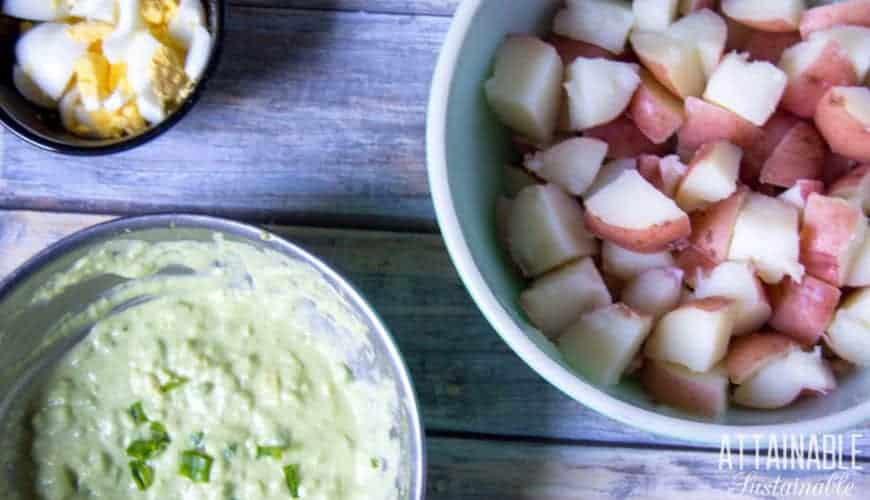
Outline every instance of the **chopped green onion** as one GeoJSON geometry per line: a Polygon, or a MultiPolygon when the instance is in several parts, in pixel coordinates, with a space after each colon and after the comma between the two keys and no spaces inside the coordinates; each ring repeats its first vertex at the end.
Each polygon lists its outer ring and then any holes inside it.
{"type": "Polygon", "coordinates": [[[283,471],[288,488],[292,497],[295,498],[299,498],[300,470],[300,466],[297,464],[292,464],[284,467],[283,471]]]}
{"type": "Polygon", "coordinates": [[[138,460],[129,462],[129,465],[133,479],[138,489],[142,491],[146,490],[153,484],[154,476],[154,469],[142,461],[138,460]]]}
{"type": "Polygon", "coordinates": [[[190,380],[186,377],[173,374],[169,374],[171,375],[169,381],[159,387],[161,393],[165,394],[173,390],[178,388],[187,383],[190,380]]]}
{"type": "Polygon", "coordinates": [[[381,465],[380,459],[372,457],[370,463],[372,468],[375,469],[379,469],[381,465]]]}
{"type": "Polygon", "coordinates": [[[256,449],[256,456],[258,459],[263,458],[268,458],[270,457],[279,460],[281,459],[283,452],[286,448],[285,446],[260,446],[258,445],[256,449]]]}
{"type": "Polygon", "coordinates": [[[196,448],[201,448],[204,438],[204,432],[200,431],[191,434],[190,439],[191,445],[196,448]]]}
{"type": "Polygon", "coordinates": [[[143,409],[142,402],[140,401],[135,403],[130,407],[128,411],[135,424],[138,425],[148,422],[148,419],[143,409]]]}
{"type": "Polygon", "coordinates": [[[202,452],[195,450],[187,450],[182,453],[181,458],[181,465],[178,473],[194,482],[204,483],[210,481],[210,471],[213,460],[210,456],[202,452]]]}
{"type": "Polygon", "coordinates": [[[171,441],[167,432],[162,424],[158,422],[152,422],[150,427],[152,432],[151,439],[136,440],[129,445],[126,450],[127,455],[135,459],[142,461],[150,459],[165,451],[171,441]]]}
{"type": "Polygon", "coordinates": [[[232,461],[236,454],[238,449],[238,443],[230,443],[223,451],[223,456],[227,462],[232,461]]]}
{"type": "Polygon", "coordinates": [[[152,422],[150,428],[152,432],[152,439],[167,444],[171,442],[171,440],[163,424],[158,422],[152,422]]]}

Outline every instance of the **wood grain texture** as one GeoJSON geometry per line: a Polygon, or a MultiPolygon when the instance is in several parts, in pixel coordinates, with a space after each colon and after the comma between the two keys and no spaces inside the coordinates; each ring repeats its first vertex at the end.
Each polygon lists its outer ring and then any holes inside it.
{"type": "Polygon", "coordinates": [[[179,210],[294,223],[412,229],[434,232],[436,226],[427,186],[424,143],[425,111],[432,70],[450,19],[441,17],[371,14],[355,12],[232,7],[222,64],[197,107],[174,129],[150,144],[120,155],[100,158],[71,158],[49,154],[32,148],[3,131],[0,171],[0,207],[82,212],[135,213],[179,210]]]}
{"type": "MultiPolygon", "coordinates": [[[[522,362],[489,326],[465,291],[438,236],[434,235],[289,227],[270,227],[276,232],[291,239],[320,256],[358,287],[381,315],[395,336],[411,371],[422,406],[427,430],[434,432],[455,432],[596,442],[683,446],[688,444],[642,432],[592,412],[557,391],[522,362]]],[[[0,278],[7,274],[29,256],[71,232],[104,220],[101,216],[0,211],[0,278]]],[[[864,449],[870,450],[870,429],[866,429],[860,442],[864,449]]]]}

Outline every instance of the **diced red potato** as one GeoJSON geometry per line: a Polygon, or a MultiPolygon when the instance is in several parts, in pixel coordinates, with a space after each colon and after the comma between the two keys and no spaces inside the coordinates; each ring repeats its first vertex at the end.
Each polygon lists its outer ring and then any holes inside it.
{"type": "Polygon", "coordinates": [[[849,287],[866,287],[870,286],[870,231],[865,231],[864,240],[857,252],[851,265],[844,284],[849,287]]]}
{"type": "Polygon", "coordinates": [[[796,181],[794,185],[779,195],[778,198],[798,208],[802,214],[809,196],[813,193],[824,193],[824,182],[817,180],[810,180],[802,179],[796,181]]]}
{"type": "Polygon", "coordinates": [[[496,52],[494,75],[485,83],[485,92],[491,108],[505,125],[538,143],[548,143],[551,139],[555,128],[561,97],[561,85],[563,77],[563,66],[558,54],[552,46],[534,37],[522,36],[508,36],[496,52]]]}
{"type": "Polygon", "coordinates": [[[666,33],[659,32],[637,31],[630,36],[631,45],[641,62],[656,78],[660,83],[676,95],[682,98],[693,96],[698,97],[704,91],[705,77],[703,64],[698,50],[695,44],[672,36],[666,33]]]}
{"type": "Polygon", "coordinates": [[[772,32],[752,30],[741,50],[750,54],[751,59],[759,61],[766,61],[776,65],[779,62],[782,55],[785,50],[802,41],[800,35],[796,32],[772,32]]]}
{"type": "Polygon", "coordinates": [[[628,114],[639,130],[654,144],[663,144],[678,131],[685,121],[685,117],[682,101],[673,95],[663,86],[646,70],[640,71],[641,83],[634,95],[628,109],[628,114]]]}
{"type": "Polygon", "coordinates": [[[620,298],[625,304],[642,313],[658,317],[673,309],[679,304],[683,287],[683,271],[675,267],[661,267],[648,270],[638,275],[628,283],[622,291],[620,298]]]}
{"type": "Polygon", "coordinates": [[[638,353],[652,326],[653,317],[635,311],[624,304],[618,303],[588,312],[582,315],[577,322],[570,326],[558,340],[558,346],[564,358],[575,370],[584,375],[592,382],[607,386],[616,384],[638,353]]]}
{"type": "Polygon", "coordinates": [[[773,114],[782,98],[787,82],[787,76],[783,71],[768,62],[758,61],[748,61],[747,55],[733,52],[725,56],[708,81],[702,97],[706,100],[726,108],[758,126],[763,126],[773,114]]]}
{"type": "Polygon", "coordinates": [[[741,180],[752,187],[757,191],[761,191],[760,177],[764,164],[789,131],[799,122],[799,118],[787,112],[776,111],[761,129],[762,133],[753,146],[746,151],[745,161],[741,173],[741,180]]]}
{"type": "Polygon", "coordinates": [[[702,211],[693,213],[691,217],[692,234],[689,239],[689,246],[680,252],[677,257],[677,265],[685,271],[687,280],[692,284],[699,271],[711,270],[727,259],[737,218],[749,192],[746,188],[741,188],[730,197],[715,204],[702,211]]]}
{"type": "Polygon", "coordinates": [[[774,297],[774,311],[770,321],[770,326],[774,329],[793,338],[804,346],[811,346],[817,343],[831,321],[840,298],[841,293],[839,289],[808,274],[804,276],[803,280],[799,283],[787,278],[780,283],[774,297]]]}
{"type": "Polygon", "coordinates": [[[518,135],[513,135],[511,138],[511,144],[515,152],[522,156],[529,154],[534,154],[542,149],[542,145],[534,143],[528,138],[518,135]]]}
{"type": "Polygon", "coordinates": [[[661,31],[666,30],[674,21],[677,15],[679,0],[634,0],[632,4],[634,16],[634,29],[640,30],[661,31]]]}
{"type": "Polygon", "coordinates": [[[578,57],[567,69],[567,80],[564,85],[568,98],[570,121],[572,129],[580,131],[611,122],[622,114],[628,106],[636,90],[640,84],[639,69],[636,65],[604,59],[593,59],[578,57]]]}
{"type": "Polygon", "coordinates": [[[830,88],[836,86],[849,86],[858,84],[858,76],[850,59],[836,41],[817,39],[802,42],[792,46],[784,51],[778,63],[779,68],[783,70],[789,79],[781,104],[782,108],[800,117],[809,118],[815,115],[818,104],[830,88]]]}
{"type": "Polygon", "coordinates": [[[593,183],[584,194],[584,198],[590,196],[615,179],[624,171],[633,170],[637,170],[637,160],[634,158],[622,158],[610,161],[604,164],[600,170],[593,183]]]}
{"type": "Polygon", "coordinates": [[[846,199],[854,202],[860,205],[863,209],[865,213],[870,213],[870,164],[866,164],[855,168],[832,183],[828,190],[827,194],[831,196],[846,199]]]}
{"type": "Polygon", "coordinates": [[[799,345],[790,337],[782,334],[770,332],[758,332],[733,339],[729,346],[728,352],[724,363],[730,379],[735,384],[742,384],[771,362],[784,357],[794,350],[800,349],[799,345]]]}
{"type": "Polygon", "coordinates": [[[617,0],[570,0],[565,8],[561,9],[556,15],[553,24],[553,31],[557,34],[588,43],[601,47],[614,54],[619,54],[623,52],[628,35],[634,23],[634,17],[631,7],[628,3],[617,0]]]}
{"type": "Polygon", "coordinates": [[[644,352],[648,358],[680,364],[696,372],[704,372],[711,369],[724,358],[736,318],[733,300],[721,297],[711,297],[686,302],[662,317],[646,342],[644,352]]]}
{"type": "Polygon", "coordinates": [[[532,172],[543,179],[560,187],[568,193],[579,196],[585,192],[594,180],[602,166],[608,147],[607,143],[596,139],[582,137],[568,139],[538,153],[526,157],[525,166],[532,172]]]}
{"type": "Polygon", "coordinates": [[[676,203],[685,211],[690,213],[731,196],[737,190],[737,178],[743,153],[740,148],[726,141],[719,141],[704,145],[697,151],[689,165],[688,170],[680,183],[676,193],[676,203]]]}
{"type": "Polygon", "coordinates": [[[755,31],[757,31],[748,26],[738,22],[726,16],[724,16],[728,32],[726,42],[726,51],[736,51],[743,52],[750,38],[755,31]]]}
{"type": "Polygon", "coordinates": [[[608,123],[585,130],[584,136],[597,139],[603,141],[609,145],[606,157],[613,159],[633,158],[643,154],[655,154],[664,153],[669,149],[666,144],[656,144],[649,140],[629,117],[623,115],[608,123]]]}
{"type": "Polygon", "coordinates": [[[725,15],[743,24],[759,30],[774,32],[786,32],[798,30],[805,7],[804,0],[722,0],[721,8],[725,15]]]}
{"type": "Polygon", "coordinates": [[[870,0],[851,0],[817,7],[806,10],[801,17],[800,26],[800,33],[805,39],[813,32],[823,30],[840,25],[853,25],[870,27],[870,0]]]}
{"type": "Polygon", "coordinates": [[[657,189],[667,196],[671,198],[675,196],[680,183],[688,171],[688,166],[682,163],[677,155],[670,155],[663,158],[653,155],[640,155],[637,160],[637,169],[640,174],[657,189]]]}
{"type": "Polygon", "coordinates": [[[728,378],[724,369],[720,366],[706,373],[698,373],[677,364],[652,360],[646,360],[640,374],[641,384],[654,401],[692,413],[712,418],[716,418],[724,412],[728,403],[728,378]]]}
{"type": "Polygon", "coordinates": [[[870,28],[858,26],[836,26],[828,29],[814,32],[809,37],[810,41],[820,40],[824,42],[836,41],[840,46],[845,56],[851,61],[860,82],[866,78],[870,69],[870,28]]]}
{"type": "Polygon", "coordinates": [[[826,160],[823,175],[823,180],[826,186],[830,187],[839,179],[847,174],[857,166],[858,162],[854,160],[833,152],[829,150],[826,160]]]}
{"type": "Polygon", "coordinates": [[[749,261],[754,264],[763,282],[770,284],[778,283],[787,275],[799,281],[805,271],[799,261],[800,246],[798,209],[791,205],[775,198],[757,193],[749,193],[739,212],[735,225],[727,259],[749,261]]]}
{"type": "Polygon", "coordinates": [[[815,117],[815,122],[819,130],[831,149],[835,152],[844,156],[861,161],[870,161],[870,89],[863,87],[833,87],[827,92],[818,105],[815,117]]]}
{"type": "Polygon", "coordinates": [[[602,245],[601,251],[602,261],[602,270],[606,275],[610,275],[625,281],[630,280],[646,271],[657,268],[673,266],[674,260],[669,252],[647,253],[638,253],[621,247],[615,244],[605,241],[602,245]]]}
{"type": "Polygon", "coordinates": [[[766,157],[761,169],[759,179],[762,183],[790,189],[799,179],[821,179],[827,152],[826,146],[818,132],[812,124],[798,120],[792,124],[766,157]]]}
{"type": "Polygon", "coordinates": [[[525,188],[539,183],[537,179],[522,168],[511,165],[504,165],[502,171],[503,187],[503,191],[507,197],[512,198],[525,188]]]}
{"type": "Polygon", "coordinates": [[[556,34],[552,34],[544,40],[553,46],[561,57],[565,67],[569,66],[577,57],[594,58],[603,58],[614,59],[615,57],[612,53],[598,46],[556,34]]]}
{"type": "Polygon", "coordinates": [[[681,158],[690,158],[698,148],[707,143],[725,139],[747,151],[763,136],[761,129],[745,119],[732,112],[717,105],[706,102],[700,99],[691,97],[685,100],[686,123],[678,132],[678,151],[681,158]]]}
{"type": "Polygon", "coordinates": [[[705,9],[713,10],[716,8],[717,0],[680,0],[680,4],[678,10],[681,15],[685,16],[693,12],[705,9]]]}
{"type": "Polygon", "coordinates": [[[826,361],[822,359],[820,349],[816,348],[814,352],[805,352],[801,350],[792,350],[786,356],[769,362],[752,377],[737,387],[733,395],[734,402],[744,406],[762,409],[775,409],[789,405],[802,395],[825,394],[836,388],[836,380],[826,361]]]}
{"type": "Polygon", "coordinates": [[[826,343],[838,356],[850,362],[860,366],[870,366],[870,288],[864,288],[850,294],[837,311],[833,321],[827,331],[826,343]]]}
{"type": "Polygon", "coordinates": [[[867,224],[863,212],[857,205],[842,199],[816,194],[811,194],[804,209],[801,233],[801,261],[808,274],[825,281],[834,286],[843,286],[845,282],[852,263],[863,242],[867,224]]]}
{"type": "Polygon", "coordinates": [[[651,253],[666,250],[675,242],[689,236],[691,230],[688,216],[677,205],[648,182],[635,170],[624,170],[585,198],[586,211],[585,220],[588,230],[603,240],[610,241],[630,250],[643,253],[651,253]]]}
{"type": "Polygon", "coordinates": [[[700,273],[696,279],[694,297],[701,299],[711,297],[725,297],[735,301],[735,319],[733,335],[741,335],[757,331],[771,318],[772,309],[764,288],[751,265],[745,262],[726,261],[719,264],[708,273],[700,273]]]}
{"type": "Polygon", "coordinates": [[[697,47],[706,79],[710,77],[719,63],[726,46],[728,31],[726,22],[723,18],[711,10],[704,9],[694,12],[673,23],[667,31],[668,35],[689,42],[697,47]]]}
{"type": "Polygon", "coordinates": [[[523,189],[517,196],[512,205],[507,225],[507,235],[510,253],[516,263],[526,276],[537,276],[575,259],[597,253],[598,243],[586,230],[583,223],[583,211],[579,203],[556,186],[548,185],[535,185],[523,189]]]}

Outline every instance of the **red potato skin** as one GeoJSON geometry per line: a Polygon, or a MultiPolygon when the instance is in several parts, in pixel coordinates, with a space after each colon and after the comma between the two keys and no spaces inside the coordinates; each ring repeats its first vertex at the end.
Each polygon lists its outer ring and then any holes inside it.
{"type": "Polygon", "coordinates": [[[676,263],[685,273],[687,280],[693,280],[699,271],[706,272],[726,260],[738,214],[749,191],[745,187],[741,187],[728,198],[720,201],[701,211],[694,212],[690,219],[693,232],[689,239],[689,245],[677,255],[676,263]]]}
{"type": "Polygon", "coordinates": [[[811,180],[801,179],[795,182],[799,189],[799,194],[805,205],[810,195],[817,192],[819,194],[824,193],[824,182],[817,180],[811,180]]]}
{"type": "Polygon", "coordinates": [[[694,299],[683,302],[680,306],[680,308],[692,307],[707,312],[716,312],[734,305],[735,300],[723,297],[714,296],[700,299],[694,299]]]}
{"type": "Polygon", "coordinates": [[[645,154],[639,156],[637,159],[637,169],[639,174],[646,180],[660,191],[662,191],[663,181],[659,166],[661,161],[661,157],[654,155],[645,154]]]}
{"type": "Polygon", "coordinates": [[[694,384],[670,370],[666,364],[654,360],[646,359],[640,372],[640,381],[645,390],[656,402],[712,418],[722,413],[727,405],[727,391],[721,391],[713,387],[705,387],[698,384],[694,384]]]}
{"type": "Polygon", "coordinates": [[[842,286],[844,278],[839,257],[851,240],[854,229],[858,224],[865,224],[865,218],[861,209],[844,200],[817,194],[810,194],[805,208],[800,236],[800,261],[806,269],[806,273],[837,287],[842,286]]]}
{"type": "Polygon", "coordinates": [[[768,363],[786,354],[792,350],[800,348],[799,344],[789,336],[773,332],[759,332],[733,338],[729,346],[729,350],[724,362],[730,379],[734,384],[741,384],[750,378],[768,363]]]}
{"type": "Polygon", "coordinates": [[[831,88],[824,96],[818,105],[815,115],[815,122],[818,129],[827,142],[832,151],[849,158],[864,162],[870,162],[870,128],[861,125],[846,111],[843,98],[834,92],[837,88],[831,88]]]}
{"type": "Polygon", "coordinates": [[[795,31],[780,33],[776,33],[763,31],[753,30],[744,43],[743,51],[748,52],[753,60],[769,62],[773,64],[777,64],[784,50],[801,41],[800,35],[795,31]]]}
{"type": "Polygon", "coordinates": [[[641,253],[654,253],[669,250],[681,240],[687,238],[691,233],[690,217],[686,216],[641,230],[629,229],[610,225],[597,216],[587,211],[584,214],[586,228],[594,235],[604,240],[612,242],[629,250],[641,253]]]}
{"type": "Polygon", "coordinates": [[[779,284],[777,291],[774,295],[773,314],[769,323],[772,328],[792,338],[804,346],[812,346],[818,342],[832,319],[841,296],[841,292],[838,288],[816,278],[810,275],[805,275],[801,283],[797,283],[788,277],[779,284]]]}
{"type": "Polygon", "coordinates": [[[801,179],[817,180],[821,178],[827,152],[824,142],[814,126],[805,122],[798,122],[788,131],[767,159],[761,169],[760,181],[765,184],[788,188],[801,179]]]}
{"type": "Polygon", "coordinates": [[[541,150],[539,146],[535,144],[528,139],[522,136],[514,135],[511,140],[514,151],[515,151],[522,156],[535,153],[541,150]]]}
{"type": "Polygon", "coordinates": [[[783,33],[795,31],[795,26],[788,22],[783,20],[757,21],[744,19],[740,21],[746,25],[757,30],[769,32],[783,33]]]}
{"type": "Polygon", "coordinates": [[[665,142],[678,131],[685,121],[685,116],[682,109],[682,103],[654,80],[651,75],[643,78],[641,84],[630,102],[627,113],[641,132],[654,144],[661,144],[665,142]]]}
{"type": "Polygon", "coordinates": [[[690,0],[685,2],[681,2],[680,9],[680,13],[684,16],[696,11],[700,10],[705,9],[715,10],[717,6],[717,0],[690,0]]]}
{"type": "Polygon", "coordinates": [[[758,185],[764,164],[791,129],[799,122],[798,118],[788,113],[776,112],[761,129],[761,133],[755,142],[745,153],[741,167],[740,176],[741,181],[757,190],[762,187],[758,185]]]}
{"type": "Polygon", "coordinates": [[[828,153],[823,174],[823,180],[826,186],[832,187],[838,180],[844,176],[849,174],[851,170],[855,167],[856,163],[855,161],[841,155],[828,151],[828,153]]]}
{"type": "Polygon", "coordinates": [[[806,68],[804,72],[795,79],[789,81],[780,104],[782,108],[798,116],[809,119],[815,115],[818,104],[830,88],[836,86],[852,86],[858,84],[858,76],[851,61],[844,54],[837,42],[831,41],[823,48],[817,60],[806,68]]]}
{"type": "Polygon", "coordinates": [[[870,164],[866,164],[857,167],[843,175],[830,185],[828,192],[829,196],[838,196],[845,197],[858,188],[864,179],[870,172],[870,164]]]}
{"type": "Polygon", "coordinates": [[[810,33],[840,25],[854,25],[870,27],[870,0],[853,0],[845,2],[812,8],[805,11],[802,16],[800,24],[800,33],[803,38],[807,38],[810,33]]]}
{"type": "Polygon", "coordinates": [[[666,154],[669,149],[667,144],[653,144],[640,130],[631,119],[623,115],[609,123],[588,129],[584,132],[584,136],[600,139],[609,145],[607,154],[608,158],[615,159],[635,157],[646,154],[659,155],[666,154]]]}
{"type": "Polygon", "coordinates": [[[747,151],[763,136],[761,129],[743,118],[725,109],[718,106],[690,96],[685,101],[684,106],[686,114],[686,121],[678,133],[678,154],[683,158],[690,158],[694,152],[704,144],[721,140],[727,140],[747,151]]]}

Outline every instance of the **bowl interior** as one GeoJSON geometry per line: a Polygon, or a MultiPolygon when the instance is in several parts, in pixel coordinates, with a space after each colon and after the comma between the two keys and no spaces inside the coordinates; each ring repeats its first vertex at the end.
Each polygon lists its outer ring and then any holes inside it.
{"type": "MultiPolygon", "coordinates": [[[[12,79],[12,73],[15,62],[15,45],[20,34],[20,20],[0,15],[0,120],[15,133],[34,145],[59,152],[81,154],[119,151],[145,142],[155,137],[172,126],[183,117],[197,99],[203,84],[211,70],[207,69],[194,91],[183,104],[161,123],[151,126],[137,135],[105,140],[83,138],[70,133],[62,126],[58,112],[41,108],[32,104],[21,96],[15,88],[12,79]]],[[[224,11],[223,0],[202,0],[207,13],[208,28],[213,37],[211,59],[208,64],[208,68],[212,68],[220,51],[224,11]]]]}
{"type": "Polygon", "coordinates": [[[74,235],[42,253],[6,281],[0,284],[0,431],[5,445],[0,452],[0,498],[12,500],[35,500],[32,460],[30,456],[32,404],[53,363],[75,343],[70,337],[45,341],[49,329],[64,315],[77,312],[124,280],[112,275],[88,280],[44,304],[31,305],[33,295],[52,276],[67,269],[92,248],[111,239],[131,239],[151,242],[174,241],[213,241],[214,234],[221,234],[225,240],[243,242],[258,248],[273,250],[314,267],[344,299],[350,312],[356,315],[367,328],[368,346],[361,351],[348,353],[346,362],[360,380],[384,380],[394,387],[398,407],[394,411],[391,432],[399,441],[399,463],[384,466],[396,468],[401,499],[421,499],[424,486],[424,469],[422,433],[416,401],[407,371],[389,334],[376,315],[354,289],[340,277],[309,254],[280,238],[266,234],[256,228],[218,219],[195,216],[151,216],[115,221],[74,235]]]}
{"type": "MultiPolygon", "coordinates": [[[[615,408],[600,391],[632,407],[689,421],[703,422],[691,416],[652,404],[637,383],[629,380],[611,388],[591,389],[588,383],[569,369],[555,347],[529,323],[518,305],[518,296],[525,283],[515,270],[498,241],[495,230],[495,201],[501,190],[501,168],[503,164],[519,161],[510,147],[510,135],[497,120],[486,104],[482,83],[490,76],[493,55],[505,35],[513,33],[547,33],[554,13],[561,1],[519,2],[507,10],[499,0],[481,0],[467,7],[465,14],[471,16],[470,25],[461,33],[450,33],[463,37],[456,59],[452,81],[435,81],[435,87],[449,84],[446,123],[430,122],[430,127],[444,126],[447,193],[438,193],[440,186],[433,181],[437,210],[450,250],[475,300],[499,332],[533,368],[572,397],[600,411],[615,408]],[[451,237],[452,215],[446,211],[453,211],[458,225],[458,238],[451,237]],[[439,202],[440,195],[452,201],[452,208],[439,202]],[[469,266],[463,266],[461,255],[470,255],[469,266]],[[510,318],[510,322],[497,320],[504,314],[510,318]],[[525,336],[529,341],[515,342],[519,336],[525,336]]],[[[853,409],[870,398],[870,379],[866,370],[844,378],[839,389],[826,397],[806,399],[788,408],[775,411],[761,411],[733,408],[717,423],[740,426],[780,424],[814,419],[853,409]]],[[[700,440],[717,440],[710,431],[725,429],[701,424],[694,433],[676,436],[700,440]]],[[[658,428],[652,420],[628,422],[658,432],[679,434],[679,430],[658,428]]],[[[655,417],[650,413],[623,413],[614,417],[626,421],[640,416],[655,417]]],[[[864,415],[870,414],[865,404],[864,415]]],[[[429,168],[438,169],[437,163],[429,168]]]]}

